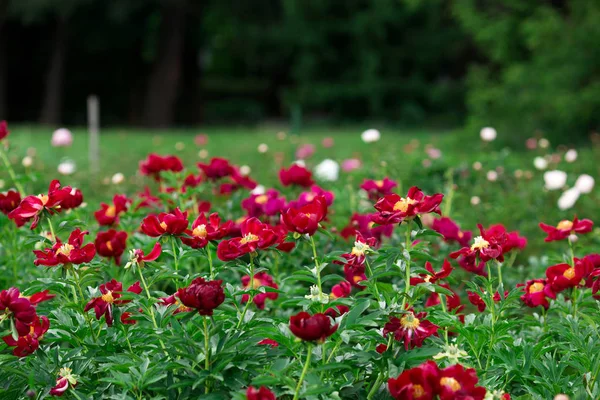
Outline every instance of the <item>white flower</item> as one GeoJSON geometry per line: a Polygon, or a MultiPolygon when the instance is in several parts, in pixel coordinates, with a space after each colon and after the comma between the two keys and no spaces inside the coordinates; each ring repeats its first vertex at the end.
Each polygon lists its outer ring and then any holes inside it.
{"type": "Polygon", "coordinates": [[[578,237],[577,235],[573,233],[568,236],[568,240],[572,243],[574,243],[578,241],[578,237]]]}
{"type": "Polygon", "coordinates": [[[473,196],[470,201],[471,205],[479,205],[481,201],[479,197],[477,196],[473,196]]]}
{"type": "Polygon", "coordinates": [[[198,153],[198,157],[201,159],[206,159],[208,156],[208,151],[205,149],[200,149],[198,153]]]}
{"type": "Polygon", "coordinates": [[[493,182],[497,181],[498,177],[498,173],[496,171],[492,170],[490,171],[488,171],[486,176],[488,180],[488,181],[493,182]]]}
{"type": "Polygon", "coordinates": [[[571,208],[574,206],[580,195],[580,191],[575,187],[566,190],[561,196],[558,200],[557,206],[561,210],[566,210],[571,208]]]}
{"type": "Polygon", "coordinates": [[[239,171],[242,176],[247,176],[251,173],[251,169],[248,165],[244,165],[240,167],[239,171]]]}
{"type": "Polygon", "coordinates": [[[112,183],[116,185],[123,183],[125,179],[124,174],[123,174],[119,172],[114,174],[111,179],[112,183]]]}
{"type": "Polygon", "coordinates": [[[72,161],[68,160],[61,162],[58,166],[57,171],[62,175],[70,175],[74,173],[76,169],[76,164],[72,161]]]}
{"type": "Polygon", "coordinates": [[[367,143],[371,143],[376,142],[380,140],[381,135],[379,131],[375,129],[368,129],[361,134],[361,138],[363,142],[367,143]]]}
{"type": "Polygon", "coordinates": [[[317,286],[315,285],[316,286],[311,286],[310,290],[310,294],[305,296],[305,298],[311,300],[311,301],[320,303],[324,304],[328,304],[330,299],[330,296],[321,292],[317,286]]]}
{"type": "Polygon", "coordinates": [[[22,160],[22,165],[27,168],[32,166],[33,162],[33,161],[32,157],[28,156],[25,156],[22,160]]]}
{"type": "Polygon", "coordinates": [[[576,161],[576,160],[578,156],[577,150],[573,149],[569,149],[565,154],[565,156],[564,157],[566,162],[572,163],[572,162],[576,161]]]}
{"type": "Polygon", "coordinates": [[[259,144],[257,149],[259,153],[265,153],[267,152],[269,148],[267,144],[263,143],[262,143],[260,144],[259,144]]]}
{"type": "Polygon", "coordinates": [[[534,158],[534,167],[539,170],[543,170],[547,168],[548,164],[547,160],[542,157],[538,157],[540,156],[534,158]]]}
{"type": "Polygon", "coordinates": [[[581,193],[586,194],[591,192],[594,187],[595,181],[593,177],[589,175],[585,174],[583,174],[578,177],[575,183],[575,186],[581,193]]]}
{"type": "Polygon", "coordinates": [[[549,147],[550,143],[547,139],[543,138],[541,138],[540,140],[539,138],[538,145],[539,147],[544,149],[549,147]]]}
{"type": "Polygon", "coordinates": [[[257,185],[251,192],[251,194],[256,195],[261,195],[265,194],[266,190],[265,186],[261,185],[257,185]]]}
{"type": "Polygon", "coordinates": [[[558,170],[553,170],[551,171],[546,171],[543,176],[545,183],[545,188],[548,190],[555,190],[560,189],[565,186],[567,180],[567,176],[566,172],[558,170]]]}
{"type": "Polygon", "coordinates": [[[340,166],[336,161],[330,159],[326,159],[316,166],[314,171],[317,178],[326,181],[335,181],[338,179],[340,166]]]}
{"type": "Polygon", "coordinates": [[[475,162],[474,162],[472,167],[473,167],[474,170],[478,171],[482,169],[482,163],[478,161],[477,161],[475,162]]]}
{"type": "Polygon", "coordinates": [[[491,127],[483,127],[480,132],[480,136],[483,141],[490,142],[496,139],[497,135],[497,133],[495,129],[491,127]]]}
{"type": "Polygon", "coordinates": [[[53,132],[51,142],[52,146],[57,147],[67,147],[71,145],[73,141],[73,137],[69,129],[64,128],[60,128],[53,132]]]}

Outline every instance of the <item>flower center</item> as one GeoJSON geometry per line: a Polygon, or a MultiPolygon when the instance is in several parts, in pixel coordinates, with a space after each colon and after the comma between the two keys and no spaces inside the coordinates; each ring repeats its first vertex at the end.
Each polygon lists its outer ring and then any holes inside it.
{"type": "Polygon", "coordinates": [[[207,237],[207,233],[206,226],[205,224],[202,224],[193,229],[192,235],[196,237],[205,238],[207,237]]]}
{"type": "Polygon", "coordinates": [[[368,244],[358,241],[356,241],[353,248],[352,249],[351,254],[357,256],[363,256],[366,252],[370,250],[370,246],[368,244]]]}
{"type": "Polygon", "coordinates": [[[570,231],[571,230],[573,226],[573,222],[568,220],[563,220],[558,223],[556,228],[560,230],[566,230],[570,231]]]}
{"type": "Polygon", "coordinates": [[[66,244],[61,245],[55,254],[58,256],[60,254],[65,255],[63,256],[69,257],[71,253],[71,252],[74,248],[74,246],[68,243],[64,243],[66,244]]]}
{"type": "Polygon", "coordinates": [[[441,385],[451,389],[454,393],[461,389],[461,385],[460,384],[455,378],[449,377],[443,377],[439,380],[441,385]]]}
{"type": "Polygon", "coordinates": [[[420,320],[419,319],[415,317],[413,313],[410,313],[403,316],[400,321],[402,326],[405,328],[410,329],[414,329],[418,328],[420,324],[420,320]]]}
{"type": "Polygon", "coordinates": [[[262,285],[261,281],[259,279],[255,278],[253,279],[253,283],[252,287],[253,289],[257,289],[261,287],[262,285]]]}
{"type": "Polygon", "coordinates": [[[112,294],[112,291],[108,291],[107,293],[102,295],[101,298],[104,302],[111,304],[114,302],[114,298],[112,294]]]}
{"type": "Polygon", "coordinates": [[[112,252],[113,251],[113,247],[111,241],[107,241],[105,244],[106,246],[109,250],[110,251],[112,252]]]}
{"type": "Polygon", "coordinates": [[[268,199],[268,196],[266,195],[260,195],[255,198],[255,202],[258,204],[262,205],[266,203],[268,199]]]}
{"type": "Polygon", "coordinates": [[[532,294],[542,292],[544,289],[544,284],[540,282],[536,282],[532,284],[529,289],[529,293],[532,294]]]}
{"type": "Polygon", "coordinates": [[[240,242],[242,244],[246,244],[249,242],[254,242],[259,240],[259,238],[258,236],[251,233],[249,233],[242,238],[240,242]]]}
{"type": "Polygon", "coordinates": [[[165,223],[164,221],[160,223],[160,227],[164,230],[166,231],[167,227],[166,221],[165,223]]]}
{"type": "Polygon", "coordinates": [[[425,395],[425,391],[423,387],[424,386],[418,385],[420,384],[416,384],[412,386],[413,392],[413,398],[420,398],[424,396],[425,395]]]}
{"type": "Polygon", "coordinates": [[[113,217],[115,217],[116,213],[116,208],[113,204],[106,209],[105,215],[112,218],[113,217]]]}
{"type": "Polygon", "coordinates": [[[575,270],[572,266],[571,268],[568,268],[563,274],[564,277],[570,280],[572,280],[576,275],[575,270]]]}
{"type": "Polygon", "coordinates": [[[472,251],[485,249],[489,247],[489,242],[486,240],[481,236],[477,236],[474,240],[474,242],[471,247],[472,251]]]}
{"type": "Polygon", "coordinates": [[[310,202],[313,201],[316,196],[314,193],[309,193],[306,197],[306,201],[310,202]]]}
{"type": "Polygon", "coordinates": [[[382,181],[384,180],[379,180],[375,181],[376,186],[380,188],[383,187],[384,182],[382,181]]]}
{"type": "Polygon", "coordinates": [[[412,205],[418,202],[408,197],[406,198],[401,198],[395,203],[393,207],[393,211],[407,212],[409,205],[412,205]]]}
{"type": "Polygon", "coordinates": [[[37,196],[41,201],[44,206],[46,205],[49,200],[49,196],[47,195],[41,194],[37,196]]]}

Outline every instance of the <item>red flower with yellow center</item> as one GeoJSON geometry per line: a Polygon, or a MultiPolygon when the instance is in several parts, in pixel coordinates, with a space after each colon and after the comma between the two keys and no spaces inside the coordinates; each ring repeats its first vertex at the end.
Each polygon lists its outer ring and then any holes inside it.
{"type": "MultiPolygon", "coordinates": [[[[261,287],[268,287],[278,289],[278,285],[274,282],[273,277],[263,271],[254,274],[254,278],[252,284],[252,289],[258,289],[261,287]]],[[[279,297],[277,292],[256,293],[253,297],[252,300],[257,307],[262,310],[265,306],[265,301],[268,299],[275,300],[279,297]]],[[[245,290],[250,288],[250,275],[246,275],[242,277],[242,284],[245,290]]],[[[242,304],[248,302],[250,297],[248,294],[243,294],[241,300],[242,304]]]]}
{"type": "Polygon", "coordinates": [[[436,194],[432,196],[425,196],[421,190],[416,186],[410,188],[406,197],[402,197],[397,194],[393,194],[387,195],[377,201],[374,207],[379,212],[373,216],[372,220],[376,223],[381,225],[401,223],[405,219],[412,219],[420,214],[433,213],[442,214],[439,207],[443,198],[443,194],[436,194]]]}
{"type": "Polygon", "coordinates": [[[217,248],[217,254],[219,258],[224,261],[229,261],[260,249],[265,249],[272,246],[278,241],[279,237],[270,226],[261,222],[256,218],[250,218],[241,223],[240,228],[241,237],[221,241],[217,248]]]}
{"type": "Polygon", "coordinates": [[[436,396],[437,388],[437,383],[439,372],[437,365],[434,361],[428,361],[414,368],[403,371],[397,378],[390,378],[388,381],[388,388],[391,395],[394,399],[401,400],[432,400],[436,396]]]}
{"type": "Polygon", "coordinates": [[[160,181],[160,172],[165,171],[179,172],[183,170],[183,165],[181,161],[178,157],[171,155],[164,157],[154,153],[148,155],[147,159],[140,161],[139,167],[141,174],[152,176],[156,181],[160,181]]]}
{"type": "Polygon", "coordinates": [[[158,237],[164,235],[179,235],[185,232],[190,222],[187,220],[188,212],[183,212],[177,207],[172,213],[161,213],[158,215],[149,215],[142,221],[141,228],[142,232],[151,237],[158,237]]]}
{"type": "Polygon", "coordinates": [[[386,177],[382,180],[375,180],[365,179],[361,185],[360,188],[364,190],[368,193],[369,198],[374,201],[377,201],[380,197],[392,194],[392,190],[397,186],[397,182],[396,182],[386,177]]]}
{"type": "Polygon", "coordinates": [[[440,370],[439,386],[438,393],[440,400],[470,399],[475,400],[483,400],[486,394],[486,390],[484,387],[476,386],[478,379],[476,372],[473,368],[466,369],[461,365],[457,364],[440,370]]]}
{"type": "Polygon", "coordinates": [[[324,197],[321,196],[317,197],[311,202],[299,208],[289,208],[281,213],[281,221],[290,231],[304,234],[313,235],[319,227],[319,223],[327,216],[327,203],[324,197]]]}
{"type": "Polygon", "coordinates": [[[546,279],[536,279],[527,281],[526,284],[516,285],[520,287],[524,286],[524,294],[519,298],[529,307],[543,306],[546,310],[549,308],[548,298],[555,299],[556,295],[552,289],[551,286],[546,279]]]}
{"type": "Polygon", "coordinates": [[[105,232],[99,232],[96,238],[95,243],[96,249],[99,255],[109,258],[114,258],[116,264],[120,266],[121,257],[124,252],[128,235],[123,231],[118,231],[111,229],[105,232]]]}
{"type": "Polygon", "coordinates": [[[480,223],[478,227],[480,231],[481,235],[476,237],[470,247],[464,247],[457,251],[450,254],[450,257],[455,259],[460,257],[459,264],[469,271],[475,272],[480,270],[479,263],[484,263],[492,259],[495,259],[501,262],[504,260],[503,251],[503,247],[506,242],[507,236],[505,231],[495,230],[485,230],[480,223]]]}
{"type": "Polygon", "coordinates": [[[0,210],[3,214],[8,215],[12,211],[19,205],[21,201],[21,197],[18,191],[14,190],[10,190],[5,193],[0,193],[0,210]]]}
{"type": "Polygon", "coordinates": [[[554,293],[558,293],[568,288],[576,287],[583,284],[583,280],[587,278],[594,268],[594,265],[589,260],[584,258],[585,259],[575,259],[575,267],[568,264],[560,264],[549,267],[546,271],[547,281],[550,285],[551,288],[554,293]]]}
{"type": "Polygon", "coordinates": [[[249,198],[242,200],[241,205],[246,210],[249,217],[257,217],[255,218],[277,216],[286,205],[286,199],[276,190],[270,189],[264,194],[258,195],[253,193],[249,198]]]}
{"type": "Polygon", "coordinates": [[[94,215],[100,226],[107,226],[114,225],[118,224],[119,219],[119,215],[126,211],[131,201],[125,196],[116,194],[113,198],[113,204],[109,205],[106,203],[101,203],[101,209],[95,212],[94,215]]]}
{"type": "Polygon", "coordinates": [[[572,234],[582,234],[591,232],[593,227],[593,222],[588,219],[579,220],[576,216],[573,221],[563,220],[558,223],[556,227],[541,223],[539,225],[542,230],[547,233],[546,242],[561,240],[568,238],[572,234]]]}
{"type": "Polygon", "coordinates": [[[39,343],[43,338],[43,336],[49,328],[49,319],[45,316],[35,319],[29,328],[29,330],[26,335],[21,335],[15,340],[11,334],[3,337],[4,342],[9,346],[14,347],[13,354],[18,357],[25,357],[35,352],[39,347],[39,343]]]}
{"type": "Polygon", "coordinates": [[[468,247],[468,244],[471,240],[472,236],[472,232],[468,231],[462,231],[456,222],[451,219],[447,217],[441,217],[433,220],[432,229],[440,234],[444,237],[444,241],[449,243],[456,242],[463,247],[468,247]]]}
{"type": "MultiPolygon", "coordinates": [[[[122,283],[114,279],[104,284],[100,285],[101,296],[91,299],[86,305],[83,312],[87,312],[94,307],[96,317],[99,321],[103,314],[108,326],[112,326],[113,322],[113,307],[128,303],[131,300],[118,300],[121,298],[123,289],[122,283]]],[[[139,295],[142,291],[139,282],[136,282],[127,289],[127,292],[131,292],[139,295]]]]}
{"type": "Polygon", "coordinates": [[[221,225],[221,220],[217,213],[210,214],[208,221],[204,213],[201,213],[192,224],[192,229],[187,229],[185,232],[186,236],[182,236],[181,239],[184,244],[196,249],[206,247],[209,241],[221,239],[227,235],[228,235],[234,222],[228,221],[221,225]]]}
{"type": "Polygon", "coordinates": [[[37,317],[34,305],[26,298],[21,296],[20,291],[14,287],[0,291],[0,323],[5,320],[9,319],[13,321],[19,335],[23,335],[27,333],[37,317]]]}
{"type": "Polygon", "coordinates": [[[28,221],[32,220],[31,229],[35,229],[39,222],[39,218],[43,211],[46,211],[50,214],[61,211],[61,204],[66,200],[71,197],[72,188],[68,186],[61,188],[59,180],[53,180],[50,184],[47,194],[41,194],[37,196],[28,196],[23,199],[18,206],[9,213],[8,217],[14,221],[17,226],[22,226],[28,221]]]}
{"type": "Polygon", "coordinates": [[[71,264],[77,264],[88,263],[94,258],[96,251],[94,244],[89,243],[82,247],[84,236],[88,234],[88,231],[81,231],[78,227],[70,235],[67,243],[62,243],[57,236],[56,242],[53,246],[42,251],[38,250],[33,251],[36,256],[35,265],[51,266],[71,264]]]}
{"type": "Polygon", "coordinates": [[[384,325],[383,335],[386,336],[391,333],[393,333],[395,340],[404,342],[404,346],[406,350],[416,347],[421,347],[425,339],[433,335],[437,335],[438,326],[424,319],[428,313],[422,312],[415,315],[413,311],[409,311],[400,318],[394,317],[390,317],[390,321],[384,325]]]}

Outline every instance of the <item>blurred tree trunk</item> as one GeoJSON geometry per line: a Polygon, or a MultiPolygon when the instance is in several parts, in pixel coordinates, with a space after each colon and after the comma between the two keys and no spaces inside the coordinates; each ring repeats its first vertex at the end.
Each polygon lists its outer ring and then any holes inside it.
{"type": "Polygon", "coordinates": [[[67,28],[67,18],[59,15],[56,29],[52,54],[45,82],[45,89],[40,118],[40,124],[56,125],[60,124],[61,120],[62,98],[65,62],[67,49],[67,39],[68,35],[67,28]]]}
{"type": "Polygon", "coordinates": [[[143,114],[143,124],[148,127],[157,128],[167,127],[173,122],[174,108],[178,91],[178,85],[180,81],[184,41],[186,0],[171,0],[165,2],[162,12],[162,19],[159,36],[158,51],[147,86],[143,114]]]}
{"type": "Polygon", "coordinates": [[[6,20],[6,9],[9,2],[5,0],[0,0],[0,120],[7,119],[7,95],[6,91],[7,73],[7,63],[6,32],[5,22],[6,20]]]}

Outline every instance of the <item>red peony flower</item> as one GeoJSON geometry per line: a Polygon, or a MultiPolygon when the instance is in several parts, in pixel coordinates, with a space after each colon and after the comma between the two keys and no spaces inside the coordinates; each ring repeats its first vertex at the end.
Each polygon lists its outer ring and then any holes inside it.
{"type": "Polygon", "coordinates": [[[45,315],[40,318],[36,318],[31,325],[29,331],[24,335],[20,335],[16,341],[11,335],[4,336],[3,339],[7,346],[14,347],[13,354],[18,357],[25,357],[35,352],[39,348],[39,343],[43,338],[43,336],[49,328],[49,320],[45,315]]]}
{"type": "Polygon", "coordinates": [[[438,381],[439,389],[438,393],[440,400],[454,400],[458,399],[483,400],[486,394],[486,388],[477,386],[478,380],[476,372],[473,368],[465,369],[462,365],[456,364],[439,371],[438,381]]]}
{"type": "Polygon", "coordinates": [[[327,191],[316,185],[312,185],[309,192],[303,192],[299,195],[298,199],[290,202],[288,207],[295,208],[299,208],[312,202],[315,198],[320,196],[324,197],[327,205],[330,206],[332,205],[334,198],[333,192],[327,191]]]}
{"type": "Polygon", "coordinates": [[[225,298],[221,280],[211,281],[206,281],[202,278],[195,278],[188,287],[179,289],[177,295],[182,303],[186,306],[196,309],[202,316],[209,316],[213,315],[213,310],[223,303],[225,298]]]}
{"type": "Polygon", "coordinates": [[[312,177],[312,173],[306,168],[296,164],[292,164],[288,170],[282,168],[279,173],[279,177],[282,184],[287,187],[287,186],[294,185],[305,187],[309,187],[314,184],[312,177]]]}
{"type": "Polygon", "coordinates": [[[247,216],[259,218],[267,215],[267,217],[277,215],[286,207],[286,199],[276,190],[270,189],[264,194],[258,195],[253,193],[249,198],[242,200],[241,205],[247,212],[247,216]]]}
{"type": "Polygon", "coordinates": [[[433,335],[437,335],[438,326],[424,319],[428,313],[422,312],[415,315],[413,311],[409,311],[400,318],[394,317],[390,317],[390,321],[384,325],[383,335],[386,336],[391,332],[394,336],[395,340],[404,342],[404,346],[406,350],[416,347],[421,347],[425,339],[433,335]]]}
{"type": "Polygon", "coordinates": [[[467,247],[472,237],[472,232],[468,231],[462,231],[458,225],[451,219],[447,217],[441,217],[433,220],[432,229],[440,234],[444,237],[444,241],[449,243],[456,242],[463,247],[467,247]]]}
{"type": "Polygon", "coordinates": [[[365,261],[366,254],[371,251],[371,247],[375,246],[376,242],[375,238],[370,238],[366,239],[359,233],[357,233],[355,242],[353,247],[350,253],[345,253],[340,256],[347,260],[346,264],[363,264],[365,261]]]}
{"type": "Polygon", "coordinates": [[[139,267],[143,269],[145,262],[150,262],[154,261],[161,255],[162,251],[162,247],[160,243],[156,242],[149,254],[146,255],[143,250],[139,249],[135,249],[130,251],[131,256],[130,260],[124,268],[129,268],[132,264],[136,264],[139,267]]]}
{"type": "Polygon", "coordinates": [[[77,384],[76,376],[72,374],[72,369],[64,367],[60,369],[59,376],[56,381],[56,385],[50,390],[49,394],[52,396],[61,396],[70,388],[68,387],[74,388],[77,384]]]}
{"type": "Polygon", "coordinates": [[[251,386],[247,388],[246,394],[247,400],[276,400],[275,394],[267,388],[262,385],[259,390],[251,386]]]}
{"type": "Polygon", "coordinates": [[[440,280],[446,278],[450,275],[453,270],[452,266],[445,258],[440,272],[435,272],[430,262],[428,260],[425,264],[425,268],[430,274],[419,274],[419,277],[410,277],[410,285],[413,286],[424,282],[435,283],[440,280]]]}
{"type": "MultiPolygon", "coordinates": [[[[443,283],[438,285],[449,290],[454,294],[450,295],[445,295],[445,301],[447,309],[451,311],[455,310],[458,312],[462,311],[465,307],[461,303],[459,295],[453,290],[452,290],[448,284],[443,283]]],[[[440,300],[440,294],[433,292],[435,293],[431,293],[425,303],[425,307],[427,308],[435,306],[441,303],[440,300]]]]}
{"type": "Polygon", "coordinates": [[[484,263],[492,259],[495,259],[501,262],[504,260],[503,253],[503,247],[506,243],[507,236],[505,231],[493,230],[484,230],[480,223],[478,227],[482,236],[475,237],[473,244],[469,247],[464,247],[457,251],[450,254],[450,257],[455,259],[461,256],[462,264],[459,260],[459,264],[468,270],[475,271],[479,269],[477,265],[478,260],[484,263]]]}
{"type": "Polygon", "coordinates": [[[509,233],[502,224],[497,224],[489,227],[486,231],[489,235],[496,237],[501,237],[504,233],[506,236],[506,240],[504,244],[503,243],[502,251],[504,255],[514,249],[518,249],[521,250],[525,248],[527,244],[527,238],[519,236],[519,232],[515,231],[509,233]]]}
{"type": "Polygon", "coordinates": [[[21,294],[20,296],[24,298],[29,299],[30,303],[35,307],[38,304],[42,302],[48,301],[57,296],[55,294],[51,294],[50,295],[49,290],[43,290],[45,291],[35,293],[31,295],[27,296],[25,296],[21,294]]]}
{"type": "MultiPolygon", "coordinates": [[[[94,308],[97,320],[100,320],[101,316],[104,315],[106,322],[109,327],[113,325],[113,306],[117,306],[125,304],[129,302],[129,300],[118,300],[122,295],[123,288],[122,283],[114,279],[104,284],[100,285],[99,290],[103,294],[99,297],[94,298],[87,303],[84,309],[84,313],[88,311],[92,308],[94,308]]],[[[127,292],[131,292],[139,295],[142,291],[139,282],[136,282],[127,289],[127,292]]]]}
{"type": "Polygon", "coordinates": [[[16,208],[18,207],[21,201],[21,197],[18,191],[12,190],[7,191],[9,192],[4,193],[0,193],[0,210],[3,214],[7,215],[16,208]]]}
{"type": "Polygon", "coordinates": [[[410,188],[406,198],[401,197],[396,194],[387,195],[377,201],[374,207],[379,212],[373,216],[372,220],[376,223],[381,225],[401,223],[405,219],[410,219],[415,217],[420,214],[435,212],[433,213],[442,214],[439,207],[443,198],[443,194],[436,194],[432,196],[425,196],[418,187],[415,186],[410,188]]]}
{"type": "Polygon", "coordinates": [[[331,307],[326,310],[324,314],[334,319],[339,317],[349,312],[349,307],[341,304],[334,307],[331,307]]]}
{"type": "Polygon", "coordinates": [[[127,211],[129,205],[131,201],[125,196],[116,194],[113,198],[113,204],[109,206],[109,205],[105,203],[101,203],[101,209],[95,212],[94,215],[100,226],[108,226],[118,224],[119,219],[119,215],[123,212],[127,211]]]}
{"type": "Polygon", "coordinates": [[[433,400],[437,393],[438,382],[440,373],[436,363],[433,361],[427,361],[419,366],[402,372],[397,378],[390,378],[388,381],[388,388],[393,398],[397,400],[433,400]]]}
{"type": "Polygon", "coordinates": [[[354,287],[360,289],[364,289],[365,286],[360,284],[360,282],[367,280],[365,272],[365,264],[357,264],[345,263],[344,266],[344,271],[345,279],[354,287]]]}
{"type": "Polygon", "coordinates": [[[151,152],[145,160],[140,161],[139,167],[142,174],[152,176],[156,181],[160,181],[160,172],[165,171],[179,172],[183,170],[183,165],[181,161],[178,157],[171,155],[164,157],[151,152]]]}
{"type": "Polygon", "coordinates": [[[321,196],[317,197],[310,203],[297,209],[293,208],[289,208],[282,213],[281,220],[289,230],[297,233],[304,234],[313,235],[319,227],[319,222],[323,220],[327,213],[327,204],[325,198],[321,196]]]}
{"type": "Polygon", "coordinates": [[[291,252],[295,247],[296,243],[293,241],[286,242],[287,236],[289,232],[287,228],[284,224],[278,224],[270,227],[275,233],[278,236],[276,249],[283,252],[291,252]]]}
{"type": "Polygon", "coordinates": [[[145,187],[144,191],[138,194],[137,197],[141,200],[135,208],[135,210],[142,208],[155,208],[157,209],[162,207],[162,203],[161,199],[152,195],[149,188],[145,187]]]}
{"type": "Polygon", "coordinates": [[[80,189],[72,188],[69,193],[61,203],[60,206],[61,210],[65,210],[72,209],[79,207],[83,202],[83,197],[82,193],[80,189]]]}
{"type": "Polygon", "coordinates": [[[240,227],[242,236],[226,240],[221,241],[217,248],[217,254],[219,258],[224,261],[229,261],[244,255],[255,251],[258,249],[265,249],[275,244],[279,238],[278,236],[269,225],[262,223],[257,218],[250,218],[241,223],[240,227]]]}
{"type": "Polygon", "coordinates": [[[331,297],[335,299],[348,297],[351,293],[352,288],[351,284],[347,281],[343,281],[333,286],[332,290],[331,297]]]}
{"type": "Polygon", "coordinates": [[[179,208],[177,208],[171,213],[160,213],[158,216],[154,215],[147,216],[142,222],[141,229],[145,234],[151,237],[158,237],[166,234],[171,235],[180,235],[187,229],[189,222],[187,219],[187,212],[181,212],[179,208]]]}
{"type": "Polygon", "coordinates": [[[70,235],[67,243],[62,243],[58,237],[56,237],[56,242],[53,246],[42,251],[36,250],[33,251],[36,256],[34,263],[37,266],[41,265],[50,267],[59,265],[88,263],[94,258],[96,251],[94,244],[89,243],[82,247],[84,236],[88,234],[88,231],[81,231],[78,227],[70,235]]]}
{"type": "Polygon", "coordinates": [[[161,298],[160,297],[161,303],[161,304],[167,307],[171,306],[175,306],[173,313],[174,315],[179,313],[182,312],[189,312],[194,311],[194,309],[186,306],[180,302],[177,296],[177,293],[167,297],[161,298]]]}
{"type": "Polygon", "coordinates": [[[110,229],[105,232],[99,232],[96,238],[95,243],[96,250],[101,257],[114,258],[116,264],[120,266],[121,257],[124,252],[128,235],[123,231],[117,231],[113,229],[110,229]]]}
{"type": "Polygon", "coordinates": [[[61,211],[61,203],[71,196],[71,192],[72,188],[68,186],[61,188],[59,180],[54,180],[49,184],[48,194],[41,194],[37,196],[28,196],[23,199],[18,206],[8,214],[8,217],[14,221],[17,226],[23,226],[28,221],[32,220],[31,229],[35,229],[39,222],[40,215],[44,210],[51,214],[61,211]]]}
{"type": "Polygon", "coordinates": [[[378,247],[382,239],[382,236],[391,237],[394,227],[391,225],[377,225],[371,219],[377,214],[365,214],[363,215],[354,213],[351,218],[348,225],[341,230],[340,235],[346,239],[356,236],[356,233],[360,233],[364,238],[375,238],[376,242],[375,247],[378,247]]]}
{"type": "MultiPolygon", "coordinates": [[[[467,291],[468,297],[469,302],[475,306],[476,306],[479,312],[483,312],[486,308],[486,304],[478,293],[470,291],[467,291]]],[[[493,301],[496,303],[500,301],[501,297],[499,292],[496,292],[493,296],[493,301]]],[[[508,296],[509,291],[505,291],[504,296],[504,297],[508,296]]]]}
{"type": "MultiPolygon", "coordinates": [[[[273,281],[273,277],[266,273],[267,272],[262,271],[254,275],[252,287],[253,289],[257,289],[263,286],[278,289],[278,285],[273,281]]],[[[259,293],[254,296],[252,300],[259,309],[264,309],[266,299],[276,300],[278,297],[278,293],[274,292],[266,292],[264,293],[259,293]]],[[[250,276],[246,275],[242,277],[242,284],[245,290],[250,289],[250,276]]],[[[241,300],[243,304],[249,301],[249,294],[243,294],[241,300]]]]}
{"type": "Polygon", "coordinates": [[[183,243],[195,249],[203,248],[207,245],[209,241],[222,239],[223,237],[227,236],[233,224],[230,220],[221,225],[221,220],[217,213],[210,214],[208,221],[204,214],[200,214],[192,224],[191,229],[186,229],[185,234],[189,237],[182,236],[181,239],[183,243]]]}
{"type": "Polygon", "coordinates": [[[386,177],[382,180],[375,180],[365,179],[359,187],[367,192],[369,197],[372,201],[376,201],[380,198],[387,195],[393,194],[392,190],[399,185],[396,182],[386,177]]]}
{"type": "Polygon", "coordinates": [[[330,317],[326,316],[325,314],[319,313],[312,316],[306,312],[301,312],[296,315],[290,317],[289,327],[292,333],[299,338],[306,341],[316,341],[319,343],[323,343],[327,338],[335,333],[338,327],[338,324],[332,326],[330,317]]]}
{"type": "Polygon", "coordinates": [[[0,121],[0,141],[1,141],[6,138],[9,134],[8,126],[6,121],[5,120],[1,120],[3,121],[0,121]]]}
{"type": "Polygon", "coordinates": [[[546,270],[547,281],[554,293],[558,293],[568,288],[576,287],[582,284],[584,279],[588,277],[594,268],[594,265],[589,260],[584,258],[585,259],[575,259],[575,267],[565,263],[552,266],[546,270]]]}
{"type": "Polygon", "coordinates": [[[29,299],[21,296],[19,290],[14,287],[0,291],[0,322],[1,322],[7,319],[12,319],[19,335],[24,335],[30,331],[30,327],[34,322],[37,317],[35,309],[29,299]]]}
{"type": "Polygon", "coordinates": [[[556,227],[541,223],[539,225],[542,230],[548,234],[544,241],[548,242],[566,239],[570,235],[574,233],[582,234],[591,232],[593,227],[593,222],[588,219],[579,220],[576,216],[573,221],[565,220],[560,221],[556,227]]]}
{"type": "Polygon", "coordinates": [[[199,163],[197,164],[199,168],[203,171],[204,175],[210,180],[215,181],[221,178],[232,175],[234,172],[234,167],[230,164],[228,160],[221,158],[216,157],[211,159],[209,164],[199,163]]]}
{"type": "Polygon", "coordinates": [[[542,306],[548,310],[549,306],[548,298],[555,299],[557,295],[552,290],[546,279],[536,279],[527,281],[525,285],[524,283],[516,286],[524,286],[524,292],[526,293],[521,296],[521,300],[529,307],[533,308],[538,306],[542,306]]]}

